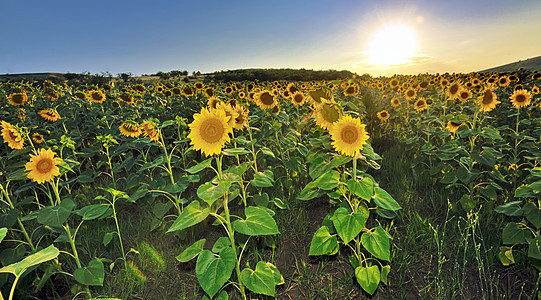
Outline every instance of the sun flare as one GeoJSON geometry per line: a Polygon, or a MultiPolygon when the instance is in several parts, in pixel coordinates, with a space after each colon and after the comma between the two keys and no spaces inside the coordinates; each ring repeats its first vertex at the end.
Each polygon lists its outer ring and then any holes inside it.
{"type": "Polygon", "coordinates": [[[371,42],[369,52],[371,65],[398,65],[406,63],[415,55],[416,47],[416,37],[414,31],[409,27],[399,24],[395,24],[386,26],[378,30],[374,35],[371,42]]]}

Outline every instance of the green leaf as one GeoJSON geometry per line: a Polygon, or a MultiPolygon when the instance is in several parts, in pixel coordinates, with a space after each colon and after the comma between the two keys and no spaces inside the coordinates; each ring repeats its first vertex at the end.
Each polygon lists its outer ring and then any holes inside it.
{"type": "Polygon", "coordinates": [[[468,195],[469,194],[464,194],[459,201],[460,201],[461,204],[464,211],[468,212],[476,208],[477,206],[477,201],[474,200],[477,198],[473,198],[468,195]]]}
{"type": "Polygon", "coordinates": [[[218,255],[216,255],[209,250],[203,250],[198,256],[196,264],[196,275],[200,285],[207,294],[212,298],[220,290],[223,285],[230,277],[235,267],[236,257],[232,248],[228,247],[222,249],[218,255]]]}
{"type": "Polygon", "coordinates": [[[511,222],[507,224],[502,233],[502,240],[503,244],[511,245],[516,244],[526,244],[527,242],[527,238],[531,238],[532,237],[531,233],[527,230],[521,229],[517,223],[511,222]]]}
{"type": "Polygon", "coordinates": [[[343,207],[339,207],[334,213],[332,220],[338,234],[346,245],[348,243],[360,233],[364,226],[367,220],[364,215],[359,212],[354,213],[349,211],[343,207]]]}
{"type": "Polygon", "coordinates": [[[60,253],[58,249],[54,245],[50,245],[50,246],[37,252],[26,257],[20,261],[16,263],[11,264],[0,269],[0,273],[9,273],[13,274],[17,277],[21,276],[27,269],[53,259],[57,257],[60,253]]]}
{"type": "Polygon", "coordinates": [[[331,235],[327,226],[322,226],[315,232],[310,245],[309,255],[324,255],[332,253],[338,246],[337,238],[336,235],[331,235]]]}
{"type": "Polygon", "coordinates": [[[285,283],[284,279],[280,272],[276,266],[269,262],[264,263],[270,268],[273,273],[273,274],[275,285],[280,285],[285,283]]]}
{"type": "Polygon", "coordinates": [[[390,261],[390,244],[389,237],[386,231],[380,226],[377,226],[373,231],[369,231],[362,234],[361,238],[361,242],[364,248],[377,258],[388,261],[390,261]]]}
{"type": "Polygon", "coordinates": [[[256,266],[255,271],[249,268],[245,268],[240,274],[240,278],[243,284],[251,291],[255,293],[271,296],[275,296],[275,284],[274,275],[272,270],[265,262],[259,261],[256,266]]]}
{"type": "Polygon", "coordinates": [[[360,266],[355,269],[355,276],[357,281],[364,290],[371,295],[375,292],[379,284],[381,276],[378,266],[362,267],[360,266]]]}
{"type": "Polygon", "coordinates": [[[536,195],[534,191],[528,186],[526,185],[521,185],[523,186],[519,186],[515,191],[515,193],[514,197],[519,198],[524,198],[535,197],[536,195]]]}
{"type": "Polygon", "coordinates": [[[213,158],[210,158],[198,164],[197,165],[187,169],[185,171],[191,174],[195,174],[210,166],[213,158]]]}
{"type": "Polygon", "coordinates": [[[274,158],[275,158],[275,156],[272,150],[267,147],[263,147],[259,150],[264,154],[270,156],[274,158]]]}
{"type": "Polygon", "coordinates": [[[5,237],[7,233],[7,228],[0,228],[0,244],[5,237]]]}
{"type": "Polygon", "coordinates": [[[274,220],[265,209],[258,207],[249,206],[245,208],[246,220],[236,220],[232,222],[233,228],[240,233],[252,236],[261,235],[267,235],[278,234],[280,233],[276,224],[274,220]]]}
{"type": "Polygon", "coordinates": [[[110,243],[115,233],[116,232],[109,232],[105,234],[102,243],[103,241],[103,245],[106,246],[110,243]]]}
{"type": "Polygon", "coordinates": [[[327,190],[331,190],[337,187],[339,182],[340,176],[338,172],[333,170],[333,171],[328,172],[320,176],[315,180],[313,181],[315,186],[316,186],[320,189],[327,190]]]}
{"type": "Polygon", "coordinates": [[[251,185],[258,187],[270,187],[274,186],[273,172],[270,170],[266,170],[263,172],[258,172],[254,174],[254,179],[250,180],[251,185]]]}
{"type": "Polygon", "coordinates": [[[269,197],[267,193],[264,193],[260,195],[258,194],[253,196],[254,203],[258,206],[266,207],[268,205],[269,201],[269,197]]]}
{"type": "Polygon", "coordinates": [[[205,184],[200,185],[198,189],[197,188],[197,193],[198,197],[205,201],[210,206],[219,198],[225,195],[229,190],[230,184],[231,186],[231,181],[225,180],[220,180],[219,185],[215,185],[210,182],[206,182],[205,184]]]}
{"type": "Polygon", "coordinates": [[[320,193],[313,181],[308,183],[298,195],[297,198],[299,200],[310,200],[319,196],[321,194],[320,193]]]}
{"type": "Polygon", "coordinates": [[[181,230],[197,224],[204,220],[210,213],[210,208],[201,209],[199,201],[194,200],[187,206],[186,206],[182,212],[177,218],[167,232],[171,232],[181,230]]]}
{"type": "Polygon", "coordinates": [[[499,255],[500,260],[504,266],[508,266],[515,263],[514,257],[512,251],[512,247],[505,246],[501,246],[500,248],[499,255]]]}
{"type": "Polygon", "coordinates": [[[75,205],[72,200],[68,198],[63,200],[59,206],[49,206],[42,208],[39,212],[37,219],[38,223],[49,226],[54,227],[58,227],[62,226],[69,217],[73,208],[75,205]]]}
{"type": "Polygon", "coordinates": [[[352,193],[361,198],[368,201],[373,197],[374,193],[374,184],[371,178],[367,176],[359,180],[356,180],[352,178],[347,181],[347,187],[352,193]]]}
{"type": "Polygon", "coordinates": [[[229,238],[230,237],[221,236],[223,237],[218,238],[214,244],[211,250],[211,251],[215,253],[219,253],[223,248],[229,247],[231,246],[231,242],[229,238]]]}
{"type": "Polygon", "coordinates": [[[87,267],[80,268],[75,270],[73,275],[76,281],[84,285],[91,286],[103,286],[103,282],[105,274],[104,273],[104,266],[100,259],[94,259],[89,262],[87,267]]]}
{"type": "Polygon", "coordinates": [[[374,201],[380,208],[389,210],[394,211],[402,209],[402,208],[394,199],[394,198],[383,189],[376,187],[375,192],[373,197],[374,201]]]}
{"type": "Polygon", "coordinates": [[[91,220],[99,218],[102,216],[110,209],[111,205],[109,204],[97,204],[93,205],[89,205],[82,208],[76,211],[73,212],[76,214],[82,216],[83,220],[91,220]]]}
{"type": "Polygon", "coordinates": [[[522,201],[511,201],[511,202],[501,205],[495,208],[495,212],[504,214],[508,216],[521,216],[523,213],[523,211],[520,205],[521,205],[522,201]]]}
{"type": "Polygon", "coordinates": [[[192,244],[181,253],[175,258],[180,262],[187,262],[191,260],[200,254],[203,250],[206,240],[207,239],[200,239],[192,244]]]}
{"type": "Polygon", "coordinates": [[[280,199],[276,197],[275,197],[273,201],[272,201],[276,207],[277,207],[281,209],[286,209],[288,208],[287,204],[286,204],[280,199]]]}
{"type": "Polygon", "coordinates": [[[330,166],[331,168],[335,168],[339,166],[341,166],[351,161],[352,159],[353,158],[349,156],[340,155],[336,156],[331,160],[330,166]]]}
{"type": "Polygon", "coordinates": [[[250,153],[251,152],[243,148],[232,148],[230,149],[225,149],[221,152],[225,155],[230,156],[242,155],[250,153]]]}
{"type": "Polygon", "coordinates": [[[528,257],[538,260],[541,260],[541,235],[539,235],[535,237],[535,238],[528,241],[529,245],[528,250],[528,257]]]}
{"type": "Polygon", "coordinates": [[[382,267],[381,272],[381,282],[382,282],[387,285],[388,285],[388,274],[390,273],[391,267],[390,265],[386,265],[382,267]]]}
{"type": "Polygon", "coordinates": [[[523,206],[524,216],[530,221],[538,230],[541,226],[541,209],[540,209],[534,204],[530,202],[528,202],[523,206]]]}

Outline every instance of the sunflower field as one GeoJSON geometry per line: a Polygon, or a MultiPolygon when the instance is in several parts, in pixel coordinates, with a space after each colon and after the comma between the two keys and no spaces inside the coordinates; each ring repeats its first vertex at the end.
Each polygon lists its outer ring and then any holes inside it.
{"type": "Polygon", "coordinates": [[[522,69],[512,72],[349,78],[334,81],[196,82],[109,83],[101,85],[72,85],[48,82],[9,82],[0,84],[1,127],[0,186],[0,299],[401,299],[405,298],[482,299],[541,299],[541,105],[539,93],[541,74],[522,69]]]}

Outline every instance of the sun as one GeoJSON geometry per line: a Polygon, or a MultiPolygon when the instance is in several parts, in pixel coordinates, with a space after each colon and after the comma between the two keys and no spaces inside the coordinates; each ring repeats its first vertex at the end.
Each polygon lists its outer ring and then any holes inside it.
{"type": "Polygon", "coordinates": [[[394,24],[392,25],[388,25],[378,30],[374,35],[371,42],[369,52],[371,65],[398,65],[406,63],[415,55],[416,47],[416,36],[414,32],[410,27],[400,24],[394,24]]]}

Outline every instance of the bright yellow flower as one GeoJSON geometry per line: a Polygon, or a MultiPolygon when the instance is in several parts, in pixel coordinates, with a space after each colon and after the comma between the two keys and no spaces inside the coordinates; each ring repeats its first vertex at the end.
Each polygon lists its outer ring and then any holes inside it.
{"type": "Polygon", "coordinates": [[[230,141],[229,133],[231,133],[232,129],[228,124],[229,119],[227,118],[224,110],[214,109],[209,110],[204,107],[199,114],[194,114],[194,118],[193,123],[189,124],[190,132],[187,137],[191,139],[190,145],[193,145],[195,150],[201,150],[207,157],[215,154],[220,154],[223,147],[224,147],[225,143],[230,141]]]}
{"type": "Polygon", "coordinates": [[[361,150],[366,143],[369,137],[365,129],[366,125],[361,123],[359,119],[346,115],[336,122],[334,124],[330,130],[330,134],[332,139],[332,144],[336,151],[347,156],[353,156],[361,150]]]}
{"type": "Polygon", "coordinates": [[[49,149],[39,149],[36,155],[30,155],[31,157],[30,161],[25,164],[25,170],[30,172],[27,175],[28,178],[40,184],[46,182],[52,181],[55,177],[61,175],[58,166],[62,161],[60,158],[56,157],[54,152],[49,149]]]}

